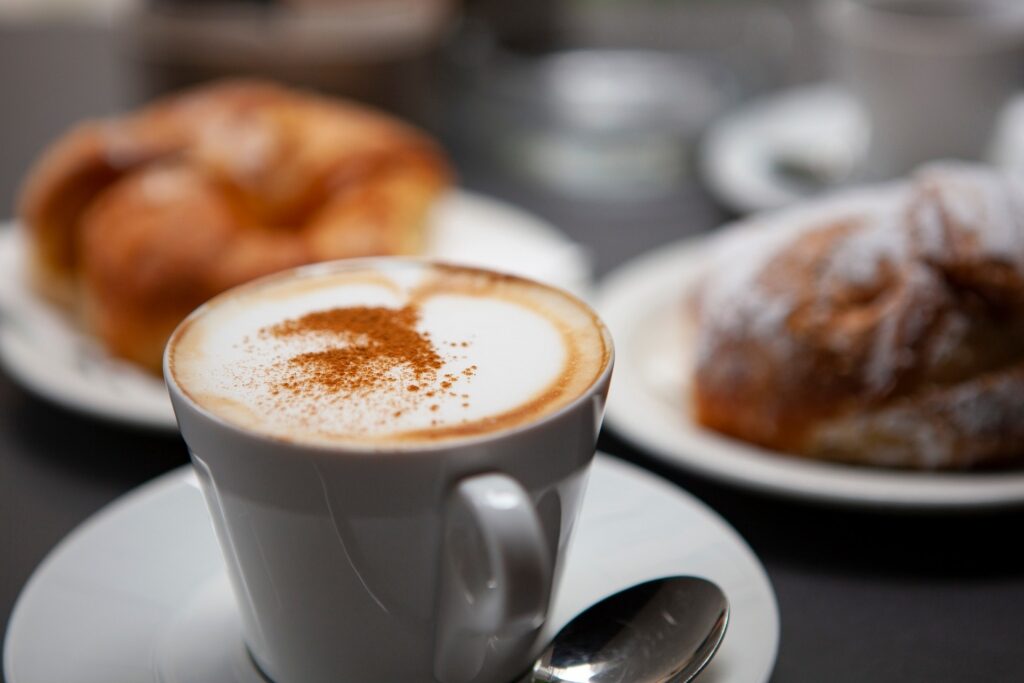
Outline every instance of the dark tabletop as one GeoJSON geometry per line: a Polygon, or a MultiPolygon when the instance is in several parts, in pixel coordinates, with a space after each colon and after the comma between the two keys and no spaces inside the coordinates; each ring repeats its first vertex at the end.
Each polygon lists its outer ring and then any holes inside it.
{"type": "MultiPolygon", "coordinates": [[[[840,510],[794,503],[727,488],[668,469],[606,430],[598,447],[655,471],[707,502],[737,528],[761,558],[777,592],[782,619],[781,645],[773,681],[799,683],[911,681],[1024,681],[1024,554],[1017,554],[1024,534],[1024,511],[948,516],[915,516],[840,510]]],[[[49,549],[88,516],[129,489],[188,460],[181,439],[137,431],[72,414],[31,396],[0,372],[0,623],[5,627],[18,592],[49,549]]],[[[18,181],[41,146],[79,118],[119,110],[135,100],[117,46],[88,28],[0,28],[0,216],[11,216],[18,181]]],[[[664,202],[596,207],[558,197],[490,170],[454,141],[452,149],[465,186],[517,203],[547,218],[593,251],[599,276],[633,256],[691,233],[712,228],[726,217],[695,183],[664,202]]]]}

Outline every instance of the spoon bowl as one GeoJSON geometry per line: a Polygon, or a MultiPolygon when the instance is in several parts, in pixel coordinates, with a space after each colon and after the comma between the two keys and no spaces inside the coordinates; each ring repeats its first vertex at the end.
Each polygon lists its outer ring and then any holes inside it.
{"type": "Polygon", "coordinates": [[[725,635],[729,616],[728,599],[716,584],[702,578],[677,576],[658,579],[633,586],[608,597],[579,614],[556,635],[522,683],[684,683],[693,679],[711,660],[725,635]]]}

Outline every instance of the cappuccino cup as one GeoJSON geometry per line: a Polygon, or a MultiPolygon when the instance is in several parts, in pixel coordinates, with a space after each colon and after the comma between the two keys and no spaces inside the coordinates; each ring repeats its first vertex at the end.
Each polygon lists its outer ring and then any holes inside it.
{"type": "Polygon", "coordinates": [[[255,663],[274,683],[506,683],[527,668],[539,649],[537,641],[579,509],[603,414],[614,354],[608,331],[588,305],[560,290],[505,274],[411,259],[359,259],[302,267],[258,280],[221,294],[192,313],[174,333],[165,352],[164,371],[175,413],[203,490],[241,616],[246,644],[255,663]]]}
{"type": "Polygon", "coordinates": [[[824,6],[825,25],[831,38],[839,77],[863,107],[870,130],[864,176],[882,178],[903,175],[923,163],[942,158],[977,159],[987,155],[1001,111],[1024,80],[1024,4],[1018,0],[829,0],[824,6]]]}

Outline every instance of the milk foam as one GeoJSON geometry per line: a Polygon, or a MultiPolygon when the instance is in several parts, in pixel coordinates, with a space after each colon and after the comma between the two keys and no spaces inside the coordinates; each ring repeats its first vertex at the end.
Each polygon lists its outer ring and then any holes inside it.
{"type": "Polygon", "coordinates": [[[521,424],[558,409],[580,395],[599,377],[608,361],[610,345],[604,328],[583,304],[556,290],[522,280],[472,270],[407,261],[374,261],[359,269],[337,264],[308,267],[291,275],[245,286],[215,299],[197,312],[173,337],[168,355],[168,369],[173,380],[199,405],[231,423],[277,438],[324,444],[425,441],[472,436],[521,424]],[[341,348],[359,341],[329,333],[274,335],[275,326],[311,313],[357,307],[401,308],[412,305],[419,316],[414,329],[427,337],[442,363],[424,382],[408,366],[391,367],[383,383],[354,392],[320,384],[293,360],[300,355],[341,348]]]}

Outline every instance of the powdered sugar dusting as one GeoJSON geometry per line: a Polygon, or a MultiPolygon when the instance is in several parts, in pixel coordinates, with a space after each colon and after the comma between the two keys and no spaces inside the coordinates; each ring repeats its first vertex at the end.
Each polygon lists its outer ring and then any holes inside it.
{"type": "Polygon", "coordinates": [[[858,217],[858,227],[839,243],[827,260],[821,284],[830,289],[851,285],[866,286],[878,280],[883,264],[902,262],[908,253],[909,235],[900,226],[901,217],[896,206],[889,206],[866,212],[858,217]]]}
{"type": "MultiPolygon", "coordinates": [[[[700,332],[697,361],[705,363],[721,344],[743,338],[757,344],[780,362],[791,362],[801,350],[787,324],[797,307],[813,304],[823,320],[838,311],[836,298],[874,286],[884,286],[884,292],[893,295],[885,316],[878,321],[863,369],[864,388],[873,393],[885,393],[899,373],[919,361],[912,350],[925,335],[935,336],[924,363],[940,362],[963,336],[963,328],[941,322],[941,304],[947,296],[943,279],[933,266],[964,259],[990,258],[1015,264],[1024,274],[1024,184],[1021,179],[977,165],[946,163],[926,167],[909,183],[898,183],[837,195],[806,206],[755,219],[722,235],[700,290],[700,332]],[[801,266],[801,274],[783,272],[781,286],[778,277],[766,278],[767,269],[785,254],[790,254],[814,232],[837,231],[826,253],[808,256],[815,261],[801,266]],[[885,281],[887,271],[897,280],[885,281]]],[[[847,340],[838,336],[830,340],[840,349],[847,340]]]]}
{"type": "MultiPolygon", "coordinates": [[[[701,292],[701,329],[706,332],[717,330],[732,334],[741,330],[760,339],[777,339],[775,333],[779,331],[792,310],[792,301],[782,293],[770,293],[758,285],[757,277],[776,252],[787,242],[788,235],[774,234],[766,230],[756,234],[753,229],[747,229],[741,234],[730,235],[721,241],[701,292]]],[[[712,350],[708,344],[701,343],[697,345],[698,363],[712,350]]],[[[710,334],[701,334],[701,341],[707,340],[710,334]]]]}
{"type": "Polygon", "coordinates": [[[918,173],[917,182],[923,196],[913,209],[913,218],[921,238],[922,252],[931,258],[940,260],[948,256],[951,248],[972,253],[979,257],[994,258],[1012,263],[1024,273],[1024,180],[1010,173],[997,173],[988,168],[970,164],[946,162],[929,166],[918,173]]]}
{"type": "Polygon", "coordinates": [[[879,464],[948,467],[998,457],[1024,441],[1024,377],[1020,291],[1024,270],[1024,180],[979,165],[932,164],[908,181],[840,195],[748,222],[722,235],[698,293],[697,383],[705,406],[723,431],[806,453],[879,464]],[[733,422],[722,416],[736,395],[751,396],[751,415],[733,422]]]}
{"type": "Polygon", "coordinates": [[[753,340],[772,350],[780,359],[796,350],[785,330],[786,323],[798,302],[795,292],[788,288],[770,287],[763,279],[765,268],[784,251],[808,233],[844,222],[857,225],[825,262],[822,278],[823,291],[846,283],[863,284],[877,277],[883,262],[900,258],[906,253],[906,238],[895,229],[900,203],[907,190],[901,185],[847,194],[807,207],[783,211],[731,229],[719,238],[700,292],[700,337],[698,341],[698,363],[706,360],[721,340],[740,337],[753,340]]]}
{"type": "Polygon", "coordinates": [[[904,270],[900,286],[903,290],[900,296],[893,300],[892,308],[883,315],[874,331],[873,343],[865,362],[863,380],[869,396],[881,396],[887,394],[902,372],[913,369],[918,360],[913,350],[928,333],[929,329],[940,314],[939,305],[943,297],[935,294],[944,287],[933,272],[917,263],[903,263],[904,270]]]}

